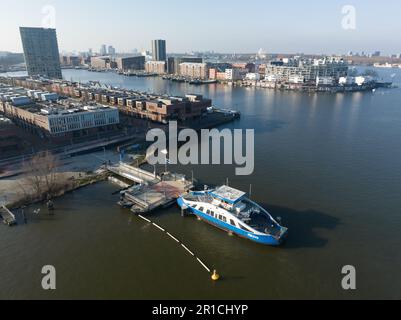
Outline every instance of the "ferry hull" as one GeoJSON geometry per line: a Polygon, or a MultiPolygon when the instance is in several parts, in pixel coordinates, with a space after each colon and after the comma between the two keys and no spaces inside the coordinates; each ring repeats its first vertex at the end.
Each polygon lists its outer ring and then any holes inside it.
{"type": "MultiPolygon", "coordinates": [[[[287,232],[283,235],[279,239],[269,235],[257,235],[238,228],[231,225],[220,220],[207,215],[202,212],[191,207],[188,207],[188,211],[192,214],[195,215],[206,222],[214,226],[227,232],[231,232],[239,237],[244,238],[263,245],[274,246],[279,246],[283,243],[287,236],[287,232]]],[[[182,208],[186,206],[185,201],[180,197],[177,201],[179,206],[182,208]]]]}

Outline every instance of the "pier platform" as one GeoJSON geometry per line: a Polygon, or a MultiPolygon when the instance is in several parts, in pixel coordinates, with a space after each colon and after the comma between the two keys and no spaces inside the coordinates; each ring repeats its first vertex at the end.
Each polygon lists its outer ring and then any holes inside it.
{"type": "Polygon", "coordinates": [[[175,203],[178,197],[182,194],[189,191],[193,188],[193,184],[185,179],[185,177],[175,178],[175,175],[165,175],[163,181],[153,185],[143,186],[137,186],[125,192],[124,197],[124,201],[132,203],[131,211],[136,214],[144,214],[149,213],[159,208],[165,208],[175,203]]]}
{"type": "Polygon", "coordinates": [[[121,197],[119,203],[123,208],[131,208],[131,211],[136,214],[142,214],[149,213],[159,208],[164,208],[174,204],[177,199],[180,195],[193,189],[193,182],[186,179],[187,178],[183,175],[172,173],[165,173],[161,176],[123,163],[117,165],[108,167],[109,171],[117,176],[122,177],[132,182],[134,185],[126,190],[121,192],[121,197]]]}

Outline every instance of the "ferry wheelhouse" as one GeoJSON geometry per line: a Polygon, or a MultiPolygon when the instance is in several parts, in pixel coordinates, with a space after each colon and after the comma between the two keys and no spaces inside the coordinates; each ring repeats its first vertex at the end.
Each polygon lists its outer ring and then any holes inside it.
{"type": "Polygon", "coordinates": [[[215,189],[201,192],[197,191],[186,194],[178,198],[178,205],[184,210],[199,217],[201,219],[223,230],[258,243],[274,246],[278,246],[283,242],[287,235],[288,229],[282,226],[264,209],[256,203],[249,199],[244,192],[227,186],[222,186],[215,189]]]}

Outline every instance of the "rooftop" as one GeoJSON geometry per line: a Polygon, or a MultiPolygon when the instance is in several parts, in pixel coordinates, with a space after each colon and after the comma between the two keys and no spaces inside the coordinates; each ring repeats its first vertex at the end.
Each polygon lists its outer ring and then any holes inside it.
{"type": "Polygon", "coordinates": [[[105,110],[116,109],[111,107],[94,103],[87,104],[83,104],[78,102],[69,102],[71,103],[59,104],[50,103],[46,104],[39,104],[40,110],[39,112],[44,115],[64,115],[76,113],[93,112],[103,111],[105,110]]]}
{"type": "Polygon", "coordinates": [[[78,113],[90,112],[94,112],[101,111],[109,109],[114,109],[116,108],[95,103],[88,103],[84,104],[78,101],[72,100],[65,100],[60,103],[50,102],[37,102],[30,100],[30,102],[19,106],[17,106],[21,109],[23,109],[35,114],[40,114],[45,116],[60,115],[66,115],[78,113]]]}
{"type": "Polygon", "coordinates": [[[221,186],[211,193],[214,196],[230,203],[235,203],[245,196],[247,194],[246,193],[228,186],[221,186]]]}

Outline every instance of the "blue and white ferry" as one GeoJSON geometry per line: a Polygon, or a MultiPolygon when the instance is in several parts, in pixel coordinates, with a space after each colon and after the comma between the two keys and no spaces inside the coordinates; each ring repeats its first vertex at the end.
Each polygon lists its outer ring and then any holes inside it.
{"type": "Polygon", "coordinates": [[[257,204],[249,199],[244,192],[232,188],[228,186],[222,186],[212,190],[191,192],[178,198],[178,204],[182,209],[195,215],[201,219],[225,231],[230,232],[239,236],[265,245],[278,246],[283,242],[287,235],[288,229],[280,225],[267,211],[257,204]]]}

